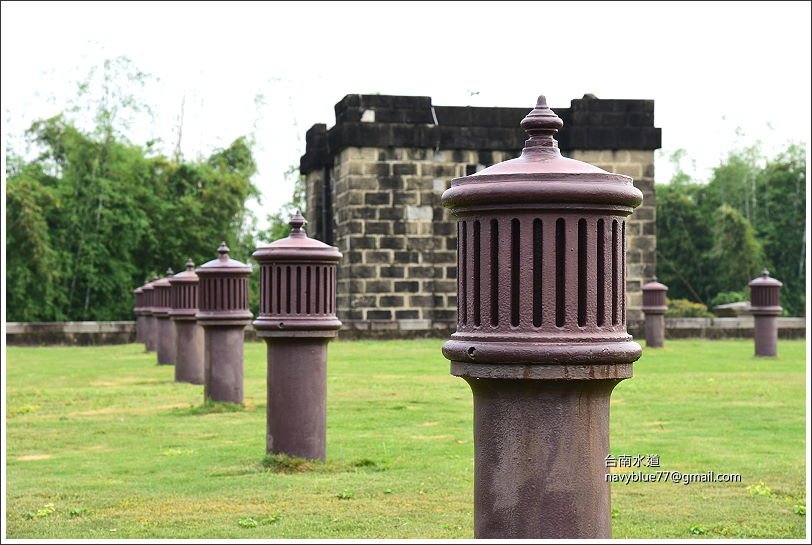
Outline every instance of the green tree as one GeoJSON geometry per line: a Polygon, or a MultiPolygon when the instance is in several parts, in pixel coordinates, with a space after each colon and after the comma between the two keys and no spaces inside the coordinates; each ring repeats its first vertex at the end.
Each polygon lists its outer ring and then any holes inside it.
{"type": "MultiPolygon", "coordinates": [[[[679,167],[672,183],[659,186],[657,195],[658,275],[670,288],[670,296],[706,303],[719,299],[720,294],[745,291],[746,285],[765,266],[785,284],[782,290],[782,305],[788,315],[804,315],[805,293],[805,205],[806,174],[805,147],[791,143],[784,152],[773,158],[767,158],[758,143],[747,148],[733,151],[713,172],[707,184],[694,183],[679,167]]],[[[678,166],[686,160],[684,154],[675,154],[670,158],[678,166]]]]}
{"type": "Polygon", "coordinates": [[[294,188],[291,200],[281,206],[277,211],[267,215],[267,219],[269,227],[258,235],[260,239],[270,242],[289,236],[290,228],[288,223],[293,216],[298,210],[304,216],[306,211],[306,192],[305,177],[299,174],[298,166],[292,166],[285,172],[285,178],[289,180],[293,179],[294,188]]]}
{"type": "Polygon", "coordinates": [[[736,209],[728,205],[724,204],[717,209],[714,219],[714,245],[709,255],[715,262],[715,269],[720,286],[735,290],[743,291],[749,282],[764,266],[765,260],[762,247],[750,222],[736,209]]]}
{"type": "MultiPolygon", "coordinates": [[[[216,257],[216,248],[223,239],[240,254],[253,243],[253,225],[245,201],[259,194],[250,180],[256,170],[250,142],[243,137],[204,160],[184,161],[179,157],[169,159],[153,151],[151,142],[141,147],[128,141],[122,130],[140,109],[136,99],[118,86],[122,80],[141,82],[142,74],[131,71],[123,75],[115,71],[132,68],[126,63],[105,63],[101,99],[97,99],[93,128],[80,129],[72,118],[77,108],[55,117],[35,122],[26,135],[40,154],[27,162],[8,151],[7,188],[7,316],[10,321],[131,319],[133,289],[155,272],[161,276],[169,266],[179,271],[190,256],[198,265],[216,257]]],[[[80,90],[89,96],[93,94],[87,85],[80,90]]]]}

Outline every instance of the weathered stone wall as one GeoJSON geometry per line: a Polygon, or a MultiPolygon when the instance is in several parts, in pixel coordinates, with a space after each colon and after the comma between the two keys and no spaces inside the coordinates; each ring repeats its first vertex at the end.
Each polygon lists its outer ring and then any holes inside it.
{"type": "MultiPolygon", "coordinates": [[[[526,137],[518,124],[531,108],[481,108],[433,106],[429,97],[348,95],[336,105],[336,125],[329,130],[323,124],[315,125],[307,132],[307,150],[300,167],[307,180],[307,214],[309,235],[337,246],[345,257],[338,269],[337,308],[347,336],[403,336],[448,335],[456,323],[456,221],[441,205],[440,198],[452,179],[518,156],[526,137]]],[[[655,271],[653,152],[660,144],[660,130],[653,127],[653,100],[601,100],[586,98],[572,101],[571,108],[553,108],[566,124],[557,137],[563,154],[595,164],[608,171],[631,175],[644,195],[644,204],[632,215],[627,232],[628,321],[633,324],[641,318],[641,286],[655,271]]]]}

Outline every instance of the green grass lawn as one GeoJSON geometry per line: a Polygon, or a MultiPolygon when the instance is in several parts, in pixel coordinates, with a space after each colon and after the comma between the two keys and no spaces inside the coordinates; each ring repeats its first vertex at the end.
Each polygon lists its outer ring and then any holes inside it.
{"type": "MultiPolygon", "coordinates": [[[[328,377],[328,462],[281,471],[263,466],[265,423],[265,352],[263,343],[246,344],[245,409],[219,412],[202,409],[202,386],[173,383],[173,368],[155,365],[155,353],[145,353],[141,345],[90,347],[8,348],[6,356],[7,536],[17,538],[472,538],[473,457],[471,392],[463,380],[452,377],[440,351],[442,340],[331,343],[328,377]]],[[[662,471],[741,473],[741,484],[616,483],[612,485],[613,535],[618,538],[679,538],[698,537],[803,538],[805,532],[805,433],[805,342],[780,341],[778,358],[754,359],[752,341],[667,341],[666,349],[645,351],[631,378],[618,385],[612,397],[611,454],[659,454],[662,471]]]]}

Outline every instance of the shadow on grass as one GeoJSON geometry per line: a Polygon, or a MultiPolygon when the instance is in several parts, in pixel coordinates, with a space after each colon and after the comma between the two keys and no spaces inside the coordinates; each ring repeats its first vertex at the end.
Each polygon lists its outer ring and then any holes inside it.
{"type": "Polygon", "coordinates": [[[293,474],[315,473],[320,474],[332,474],[352,472],[360,473],[381,472],[389,469],[381,462],[377,462],[368,458],[363,458],[350,462],[327,460],[329,461],[313,460],[297,457],[293,457],[283,454],[268,454],[257,464],[232,468],[210,474],[210,477],[236,476],[260,473],[293,474]]]}
{"type": "Polygon", "coordinates": [[[197,406],[193,406],[182,408],[173,408],[168,413],[175,416],[189,416],[213,414],[240,412],[247,410],[243,405],[227,402],[206,401],[202,404],[197,406]]]}

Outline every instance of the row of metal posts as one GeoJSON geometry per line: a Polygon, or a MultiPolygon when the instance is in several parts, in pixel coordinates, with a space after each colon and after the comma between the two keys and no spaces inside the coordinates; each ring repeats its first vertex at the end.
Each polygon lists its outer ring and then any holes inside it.
{"type": "MultiPolygon", "coordinates": [[[[625,221],[643,199],[630,178],[561,156],[554,135],[563,124],[542,97],[521,124],[529,136],[520,157],[453,181],[441,200],[458,219],[458,329],[443,347],[443,355],[451,361],[451,373],[468,381],[474,395],[474,521],[476,538],[606,538],[611,536],[610,490],[604,461],[609,451],[609,399],[614,386],[632,375],[632,365],[642,352],[625,328],[625,221]]],[[[291,236],[259,249],[252,255],[260,265],[260,309],[254,327],[267,344],[267,452],[324,460],[326,455],[326,379],[327,345],[341,327],[335,308],[336,265],[342,257],[336,248],[306,237],[303,218],[298,213],[291,221],[291,236]]],[[[151,281],[136,290],[137,338],[157,353],[159,364],[175,364],[175,380],[204,385],[204,400],[243,403],[243,331],[253,318],[248,308],[248,280],[252,267],[229,258],[225,242],[219,248],[220,257],[196,269],[190,260],[184,272],[151,281]]],[[[765,275],[751,282],[757,355],[775,355],[779,283],[765,275]]],[[[663,346],[666,286],[654,280],[643,287],[647,346],[663,346]]]]}

